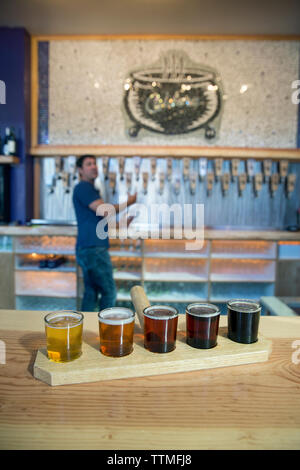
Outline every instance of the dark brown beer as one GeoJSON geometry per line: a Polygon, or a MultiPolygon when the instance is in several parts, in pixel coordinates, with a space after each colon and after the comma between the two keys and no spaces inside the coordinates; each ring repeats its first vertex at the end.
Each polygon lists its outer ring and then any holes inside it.
{"type": "Polygon", "coordinates": [[[133,350],[133,341],[135,318],[135,314],[130,309],[114,307],[102,310],[98,315],[99,323],[100,345],[100,350],[104,355],[114,357],[121,357],[130,354],[133,350]]]}
{"type": "Polygon", "coordinates": [[[165,353],[173,351],[176,346],[176,341],[178,317],[178,312],[175,308],[166,306],[149,306],[144,311],[144,347],[152,352],[161,353],[165,353]]]}
{"type": "Polygon", "coordinates": [[[218,330],[219,326],[220,311],[218,307],[214,305],[206,303],[195,303],[187,306],[186,313],[186,340],[187,344],[195,348],[202,349],[207,349],[215,347],[217,343],[218,330]]]}
{"type": "Polygon", "coordinates": [[[257,341],[258,337],[258,331],[261,309],[260,303],[251,300],[241,299],[229,301],[227,305],[228,309],[228,337],[232,340],[239,343],[249,344],[257,341]]]}

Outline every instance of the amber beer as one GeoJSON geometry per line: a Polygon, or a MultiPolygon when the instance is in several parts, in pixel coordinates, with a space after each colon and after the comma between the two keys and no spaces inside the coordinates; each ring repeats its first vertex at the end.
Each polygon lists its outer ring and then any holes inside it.
{"type": "Polygon", "coordinates": [[[218,307],[212,304],[206,303],[195,303],[187,306],[186,311],[186,343],[192,347],[200,349],[207,349],[215,347],[217,343],[218,330],[219,326],[220,311],[218,307]]]}
{"type": "Polygon", "coordinates": [[[62,363],[72,361],[81,356],[82,352],[82,343],[83,317],[82,313],[71,311],[56,312],[52,312],[46,315],[44,319],[45,323],[45,329],[47,341],[47,346],[48,358],[52,361],[62,363]]]}
{"type": "Polygon", "coordinates": [[[144,347],[152,352],[161,353],[165,353],[173,351],[176,346],[176,341],[178,317],[178,312],[175,308],[162,305],[157,306],[151,306],[144,309],[144,347]]]}
{"type": "Polygon", "coordinates": [[[246,299],[234,299],[236,300],[231,300],[227,303],[228,311],[228,337],[232,340],[239,343],[248,344],[256,342],[258,338],[258,332],[261,309],[260,305],[258,302],[246,299]]]}
{"type": "Polygon", "coordinates": [[[98,316],[99,322],[100,348],[101,353],[107,356],[116,357],[121,357],[130,354],[133,350],[133,341],[135,318],[135,314],[132,310],[125,308],[114,307],[105,309],[99,312],[98,316]]]}

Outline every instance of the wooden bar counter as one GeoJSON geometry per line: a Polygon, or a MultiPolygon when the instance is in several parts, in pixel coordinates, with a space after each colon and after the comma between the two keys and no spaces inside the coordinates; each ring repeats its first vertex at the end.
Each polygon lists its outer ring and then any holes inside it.
{"type": "MultiPolygon", "coordinates": [[[[272,352],[268,361],[261,363],[156,376],[52,387],[34,378],[32,374],[37,350],[46,346],[43,321],[45,312],[0,310],[0,345],[6,349],[6,364],[0,364],[0,449],[147,449],[300,449],[300,317],[261,317],[260,334],[273,340],[272,352]]],[[[85,313],[84,326],[84,340],[91,344],[98,343],[98,328],[96,313],[85,313]]],[[[220,326],[226,326],[226,317],[222,315],[220,326]]]]}

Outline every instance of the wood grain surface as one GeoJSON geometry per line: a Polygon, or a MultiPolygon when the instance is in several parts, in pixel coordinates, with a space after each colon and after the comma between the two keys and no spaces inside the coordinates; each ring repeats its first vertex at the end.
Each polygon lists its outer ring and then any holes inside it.
{"type": "MultiPolygon", "coordinates": [[[[257,240],[280,241],[300,241],[300,231],[296,232],[273,230],[249,230],[209,229],[205,228],[205,240],[257,240]]],[[[17,236],[43,236],[47,235],[52,236],[77,236],[77,226],[42,225],[34,225],[29,227],[23,226],[0,226],[0,235],[17,236]]],[[[170,232],[172,237],[172,229],[170,232]]]]}
{"type": "MultiPolygon", "coordinates": [[[[296,350],[300,348],[300,318],[261,317],[260,333],[272,340],[273,349],[268,362],[166,375],[52,387],[33,378],[33,365],[37,349],[46,347],[43,320],[44,312],[7,311],[1,310],[0,315],[0,340],[4,341],[6,348],[6,364],[0,365],[0,449],[219,449],[300,449],[300,362],[295,364],[300,357],[296,350]],[[293,347],[298,339],[297,348],[293,347]]],[[[84,339],[90,343],[97,344],[97,314],[85,313],[84,326],[84,339]]],[[[226,317],[221,317],[221,326],[226,326],[226,317]]]]}
{"type": "Polygon", "coordinates": [[[260,160],[266,159],[277,160],[300,161],[300,150],[296,148],[295,149],[285,148],[264,148],[230,147],[211,147],[189,146],[158,146],[116,145],[99,145],[95,146],[87,145],[37,145],[31,147],[30,154],[36,157],[61,156],[89,154],[93,154],[97,156],[124,156],[129,157],[135,155],[146,157],[154,156],[159,157],[166,157],[181,158],[186,157],[195,158],[204,157],[209,159],[214,158],[222,158],[229,159],[236,158],[243,159],[252,158],[260,160]]]}

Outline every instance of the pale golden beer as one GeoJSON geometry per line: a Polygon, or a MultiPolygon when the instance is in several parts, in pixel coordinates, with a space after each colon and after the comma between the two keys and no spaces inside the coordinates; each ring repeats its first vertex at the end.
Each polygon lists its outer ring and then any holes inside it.
{"type": "Polygon", "coordinates": [[[131,353],[133,349],[133,341],[135,318],[135,314],[132,310],[125,308],[114,307],[105,309],[99,312],[98,316],[99,322],[100,346],[100,350],[103,355],[114,357],[119,357],[127,355],[131,353]]]}
{"type": "Polygon", "coordinates": [[[59,311],[47,314],[44,319],[45,321],[45,329],[47,341],[47,346],[48,358],[52,361],[59,363],[73,361],[82,355],[82,343],[83,317],[82,313],[71,311],[59,311]]]}

